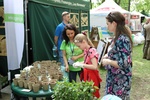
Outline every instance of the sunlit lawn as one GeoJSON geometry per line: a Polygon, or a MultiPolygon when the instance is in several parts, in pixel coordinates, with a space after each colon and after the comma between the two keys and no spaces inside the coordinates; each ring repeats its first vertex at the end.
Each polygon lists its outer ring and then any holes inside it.
{"type": "MultiPolygon", "coordinates": [[[[143,56],[143,45],[139,45],[134,47],[133,48],[133,52],[132,56],[133,62],[133,74],[132,83],[131,96],[131,100],[150,100],[150,60],[146,60],[142,58],[143,56]]],[[[106,74],[106,70],[102,68],[100,70],[101,76],[103,80],[102,84],[101,85],[101,97],[104,96],[105,80],[106,74]]]]}

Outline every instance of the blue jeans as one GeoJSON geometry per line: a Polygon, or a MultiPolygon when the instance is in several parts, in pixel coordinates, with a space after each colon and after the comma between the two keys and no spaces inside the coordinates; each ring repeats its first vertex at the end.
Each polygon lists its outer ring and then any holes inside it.
{"type": "Polygon", "coordinates": [[[61,66],[64,66],[64,63],[62,50],[59,50],[58,52],[59,62],[61,62],[61,66]]]}

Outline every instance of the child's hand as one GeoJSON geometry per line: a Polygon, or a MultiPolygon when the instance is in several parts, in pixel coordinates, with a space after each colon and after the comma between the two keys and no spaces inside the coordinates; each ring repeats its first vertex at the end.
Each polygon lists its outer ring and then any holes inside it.
{"type": "Polygon", "coordinates": [[[80,62],[75,62],[74,64],[73,62],[73,67],[76,68],[81,67],[82,69],[84,64],[80,62]]]}

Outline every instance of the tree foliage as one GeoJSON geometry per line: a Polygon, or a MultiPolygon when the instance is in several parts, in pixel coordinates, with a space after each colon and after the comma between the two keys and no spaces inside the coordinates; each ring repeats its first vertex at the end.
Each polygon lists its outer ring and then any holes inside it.
{"type": "MultiPolygon", "coordinates": [[[[124,9],[132,12],[133,11],[141,12],[142,13],[146,15],[149,15],[150,11],[150,0],[113,0],[124,9]]],[[[97,1],[96,5],[95,3],[92,3],[93,0],[91,0],[91,5],[92,5],[91,8],[94,8],[102,4],[105,0],[95,0],[97,1]]]]}
{"type": "Polygon", "coordinates": [[[136,7],[132,9],[135,10],[144,14],[148,14],[147,15],[150,13],[150,0],[135,0],[134,6],[136,7]]]}

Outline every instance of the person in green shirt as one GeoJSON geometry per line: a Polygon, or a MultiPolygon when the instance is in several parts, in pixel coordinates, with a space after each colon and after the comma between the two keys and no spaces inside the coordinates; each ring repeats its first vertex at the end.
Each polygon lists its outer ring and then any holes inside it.
{"type": "Polygon", "coordinates": [[[64,29],[64,30],[62,34],[64,40],[63,40],[60,48],[63,52],[63,58],[65,66],[65,71],[69,73],[69,82],[72,82],[74,80],[76,83],[77,73],[80,77],[81,68],[80,67],[78,68],[74,68],[73,65],[74,62],[80,61],[80,62],[84,60],[83,56],[84,56],[83,50],[82,50],[78,47],[75,45],[73,41],[75,36],[78,34],[78,30],[77,29],[74,25],[70,24],[67,24],[64,29]]]}

